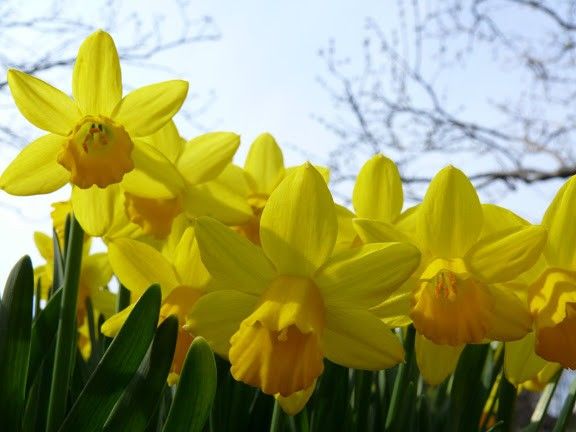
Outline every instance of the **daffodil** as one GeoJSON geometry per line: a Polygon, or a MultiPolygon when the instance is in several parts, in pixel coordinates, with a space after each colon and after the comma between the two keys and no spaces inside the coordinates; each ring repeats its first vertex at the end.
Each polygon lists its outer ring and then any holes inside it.
{"type": "Polygon", "coordinates": [[[170,315],[178,316],[180,324],[175,352],[168,381],[171,385],[177,381],[187,352],[193,338],[190,333],[182,329],[189,311],[198,298],[203,295],[210,282],[210,277],[201,261],[194,233],[194,229],[181,217],[175,224],[174,229],[161,253],[149,245],[132,239],[124,238],[115,239],[108,244],[108,252],[113,271],[122,283],[131,293],[132,305],[108,319],[100,329],[106,336],[114,336],[125,321],[135,302],[149,286],[156,283],[160,284],[162,295],[162,303],[160,313],[160,322],[170,315]]]}
{"type": "Polygon", "coordinates": [[[548,239],[544,250],[545,264],[543,269],[539,276],[529,289],[530,310],[535,317],[535,351],[541,357],[551,362],[556,362],[567,368],[576,369],[576,226],[573,221],[576,214],[576,177],[572,177],[563,185],[546,211],[542,223],[549,231],[548,239]]]}
{"type": "Polygon", "coordinates": [[[491,340],[507,341],[520,339],[531,330],[531,316],[522,300],[502,284],[514,279],[535,264],[545,244],[546,230],[539,226],[516,227],[501,230],[482,237],[482,232],[486,217],[475,190],[466,176],[456,168],[449,166],[439,172],[432,181],[421,205],[405,217],[404,224],[397,222],[395,227],[380,221],[360,220],[355,224],[363,241],[383,241],[392,238],[410,238],[422,253],[422,263],[411,283],[402,288],[410,293],[409,316],[417,330],[416,347],[417,362],[424,377],[429,383],[437,384],[453,371],[462,350],[467,343],[481,343],[491,340]]]}
{"type": "Polygon", "coordinates": [[[165,125],[180,108],[187,94],[188,84],[184,81],[174,80],[142,87],[122,97],[122,85],[120,65],[115,45],[109,34],[99,30],[92,34],[82,43],[74,66],[71,98],[61,91],[39,79],[16,70],[8,70],[8,83],[18,109],[31,124],[50,133],[27,145],[0,177],[0,187],[12,195],[30,195],[48,193],[58,189],[70,182],[75,188],[89,191],[93,188],[103,188],[120,182],[130,173],[139,178],[139,171],[148,169],[148,176],[156,175],[149,169],[152,156],[136,143],[137,138],[152,134],[165,125]]]}
{"type": "Polygon", "coordinates": [[[229,132],[214,132],[203,134],[184,143],[172,121],[144,141],[161,152],[175,168],[167,172],[173,177],[166,180],[174,185],[173,195],[163,198],[151,198],[144,196],[139,191],[125,192],[125,209],[130,220],[140,226],[143,232],[160,239],[168,237],[174,218],[180,214],[185,213],[192,218],[203,215],[210,215],[228,224],[234,224],[244,221],[250,213],[250,209],[243,199],[226,191],[213,181],[231,161],[240,143],[240,138],[237,134],[229,132]]]}
{"type": "MultiPolygon", "coordinates": [[[[223,185],[235,195],[242,197],[249,212],[240,223],[236,223],[236,230],[244,235],[255,244],[260,244],[259,231],[260,217],[270,195],[284,178],[293,171],[293,167],[285,168],[283,153],[273,136],[268,133],[262,133],[253,141],[248,152],[243,169],[232,165],[226,168],[217,181],[223,185]]],[[[328,182],[328,169],[321,167],[317,168],[328,182]]]]}
{"type": "Polygon", "coordinates": [[[195,304],[190,315],[189,329],[209,340],[216,352],[229,358],[234,378],[261,389],[265,393],[279,396],[284,406],[301,407],[316,379],[322,373],[324,356],[337,364],[360,369],[377,370],[392,366],[403,359],[403,349],[394,333],[367,309],[383,300],[406,279],[417,266],[420,258],[416,248],[402,243],[372,244],[334,254],[333,250],[337,236],[337,223],[333,199],[322,176],[311,164],[305,164],[283,179],[268,198],[261,216],[259,234],[261,248],[217,221],[206,217],[197,219],[196,232],[203,261],[217,283],[218,289],[203,296],[195,304]]]}

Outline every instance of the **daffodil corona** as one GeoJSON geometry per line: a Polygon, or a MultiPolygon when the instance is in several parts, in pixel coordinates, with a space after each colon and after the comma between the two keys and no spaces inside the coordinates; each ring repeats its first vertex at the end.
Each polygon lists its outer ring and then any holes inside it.
{"type": "Polygon", "coordinates": [[[312,165],[305,164],[286,177],[272,192],[262,213],[260,224],[261,248],[211,218],[199,218],[196,231],[203,260],[220,289],[199,298],[191,313],[189,327],[192,331],[207,338],[217,352],[230,358],[232,374],[235,378],[260,388],[266,393],[279,396],[284,407],[293,406],[291,398],[306,399],[317,377],[322,373],[324,357],[347,367],[376,370],[392,366],[403,359],[403,351],[396,335],[367,309],[382,301],[408,277],[417,266],[420,257],[416,247],[402,243],[373,244],[333,254],[337,233],[335,207],[324,179],[312,165]]]}

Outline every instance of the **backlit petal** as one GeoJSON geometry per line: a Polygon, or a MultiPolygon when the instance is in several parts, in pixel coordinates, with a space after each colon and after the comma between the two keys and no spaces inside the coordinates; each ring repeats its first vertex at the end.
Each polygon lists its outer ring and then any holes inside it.
{"type": "Polygon", "coordinates": [[[323,295],[326,305],[340,307],[349,307],[366,308],[374,306],[382,302],[409,277],[418,266],[420,259],[420,253],[415,247],[407,243],[375,243],[344,251],[329,259],[325,266],[321,268],[314,278],[323,295]]]}
{"type": "Polygon", "coordinates": [[[274,270],[260,248],[254,245],[249,241],[221,223],[211,218],[202,217],[197,220],[196,229],[196,235],[203,262],[210,273],[222,286],[254,295],[260,295],[275,276],[274,270]]]}
{"type": "Polygon", "coordinates": [[[102,115],[109,116],[116,105],[122,98],[122,84],[120,64],[116,47],[112,38],[109,34],[101,30],[97,30],[84,40],[80,47],[74,67],[73,78],[73,96],[84,115],[102,115]]]}
{"type": "Polygon", "coordinates": [[[12,69],[8,71],[8,81],[12,95],[17,106],[24,117],[34,125],[39,128],[58,135],[67,136],[82,116],[77,106],[71,98],[61,91],[41,80],[32,76],[16,70],[12,69]]]}
{"type": "Polygon", "coordinates": [[[481,239],[488,235],[507,229],[518,228],[529,225],[528,222],[513,212],[503,207],[492,204],[482,204],[482,207],[484,218],[481,235],[480,236],[481,239]]]}
{"type": "Polygon", "coordinates": [[[133,91],[124,97],[115,108],[112,117],[116,122],[123,125],[130,133],[134,137],[140,137],[150,135],[162,128],[178,111],[182,105],[186,97],[188,90],[188,82],[179,80],[172,80],[142,87],[133,91]]]}
{"type": "Polygon", "coordinates": [[[412,321],[408,315],[410,311],[412,303],[412,297],[411,288],[415,282],[412,280],[408,280],[403,286],[396,291],[382,303],[370,309],[370,311],[384,322],[389,328],[403,327],[410,324],[412,321]]]}
{"type": "Polygon", "coordinates": [[[526,381],[535,379],[541,370],[550,363],[538,356],[535,352],[535,334],[531,332],[521,339],[516,341],[506,343],[505,348],[504,369],[507,379],[514,384],[518,385],[526,381]]]}
{"type": "Polygon", "coordinates": [[[547,211],[543,219],[543,225],[549,228],[548,241],[544,253],[550,265],[573,269],[576,268],[576,224],[574,220],[576,205],[576,176],[572,176],[558,192],[547,211]]]}
{"type": "Polygon", "coordinates": [[[190,184],[198,184],[216,178],[231,161],[240,143],[240,139],[239,135],[229,132],[213,132],[201,135],[187,142],[177,162],[178,170],[190,184]]]}
{"type": "Polygon", "coordinates": [[[108,244],[108,253],[110,263],[114,272],[124,286],[137,296],[139,296],[153,284],[158,283],[160,286],[164,297],[172,289],[180,285],[179,281],[171,264],[154,248],[142,242],[126,238],[124,239],[116,239],[108,244]]]}
{"type": "Polygon", "coordinates": [[[356,309],[348,309],[332,308],[326,310],[326,327],[323,334],[323,342],[325,357],[333,362],[346,367],[369,370],[379,370],[393,366],[402,361],[404,357],[404,351],[396,335],[380,320],[370,312],[356,309]]]}
{"type": "Polygon", "coordinates": [[[376,155],[364,164],[358,175],[354,188],[352,199],[355,211],[358,217],[393,222],[400,214],[403,204],[403,194],[401,178],[398,169],[393,161],[382,155],[376,155]]]}
{"type": "Polygon", "coordinates": [[[285,174],[285,169],[282,151],[276,142],[273,136],[268,133],[263,133],[257,137],[251,145],[250,149],[246,158],[244,168],[251,176],[254,181],[254,192],[270,195],[283,178],[285,174]]]}
{"type": "Polygon", "coordinates": [[[489,290],[494,301],[489,320],[488,329],[486,336],[489,340],[508,341],[517,340],[525,336],[532,328],[532,317],[528,309],[528,305],[521,301],[508,287],[499,285],[488,285],[487,288],[489,290]]]}
{"type": "Polygon", "coordinates": [[[132,158],[134,162],[134,169],[125,175],[122,181],[122,186],[126,191],[143,198],[160,199],[169,199],[178,196],[185,187],[184,181],[173,163],[172,163],[162,154],[152,147],[143,143],[135,146],[132,152],[132,158]]]}
{"type": "Polygon", "coordinates": [[[262,214],[260,225],[260,236],[262,247],[275,266],[279,273],[304,276],[310,276],[323,264],[332,253],[336,240],[338,227],[334,205],[331,194],[321,176],[313,166],[308,163],[298,168],[292,175],[286,177],[275,190],[268,200],[262,214]]]}
{"type": "Polygon", "coordinates": [[[546,230],[538,226],[530,226],[523,228],[512,228],[489,235],[473,246],[466,255],[465,260],[471,272],[484,281],[490,283],[503,282],[511,280],[530,268],[536,263],[546,242],[546,230]]]}
{"type": "Polygon", "coordinates": [[[112,316],[103,323],[100,330],[105,336],[110,337],[114,337],[118,332],[128,317],[134,307],[136,303],[133,303],[127,307],[120,312],[112,316]]]}
{"type": "Polygon", "coordinates": [[[239,328],[241,323],[255,308],[258,298],[238,291],[226,290],[222,290],[209,293],[201,297],[194,305],[190,313],[186,328],[196,335],[200,335],[206,339],[216,353],[227,358],[230,345],[229,341],[231,337],[239,328]]]}
{"type": "Polygon", "coordinates": [[[289,396],[284,397],[279,394],[276,394],[275,397],[284,412],[290,416],[293,416],[299,413],[305,406],[312,395],[315,389],[316,381],[315,383],[303,390],[294,393],[289,396]]]}
{"type": "Polygon", "coordinates": [[[433,179],[430,184],[423,201],[419,208],[418,215],[417,229],[426,249],[430,250],[435,256],[443,258],[453,258],[462,257],[477,240],[480,234],[483,222],[483,215],[481,205],[474,187],[464,173],[456,168],[449,166],[439,172],[433,179]]]}
{"type": "Polygon", "coordinates": [[[411,239],[391,223],[378,220],[355,218],[353,222],[354,227],[360,238],[364,243],[387,242],[403,242],[412,243],[411,239]]]}
{"type": "Polygon", "coordinates": [[[106,188],[102,189],[96,186],[86,189],[82,189],[78,187],[73,187],[71,200],[74,213],[76,218],[86,233],[92,236],[97,237],[104,236],[113,225],[117,208],[122,198],[121,188],[117,185],[111,185],[106,188]]]}
{"type": "Polygon", "coordinates": [[[26,146],[3,172],[0,178],[0,188],[12,195],[32,195],[49,193],[59,189],[69,181],[70,173],[57,162],[57,156],[61,149],[65,138],[58,135],[48,134],[34,141],[26,146]]]}
{"type": "Polygon", "coordinates": [[[423,336],[417,333],[415,343],[415,349],[417,362],[420,372],[427,383],[431,385],[437,385],[443,382],[455,369],[460,355],[465,345],[454,346],[446,345],[439,345],[434,343],[423,336]]]}

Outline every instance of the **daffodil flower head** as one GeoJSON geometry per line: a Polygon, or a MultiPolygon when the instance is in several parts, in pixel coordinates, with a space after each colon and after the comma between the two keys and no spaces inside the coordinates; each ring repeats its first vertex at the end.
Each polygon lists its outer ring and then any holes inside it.
{"type": "Polygon", "coordinates": [[[576,228],[574,222],[576,203],[576,177],[571,177],[558,192],[546,212],[541,223],[549,229],[549,235],[544,252],[546,267],[540,276],[529,289],[530,308],[535,317],[535,326],[536,336],[535,349],[537,354],[548,361],[560,363],[564,367],[576,369],[576,304],[576,228]]]}
{"type": "Polygon", "coordinates": [[[74,67],[72,88],[73,99],[54,87],[41,80],[16,70],[8,70],[8,83],[17,107],[27,120],[37,127],[51,133],[29,144],[8,167],[0,178],[0,186],[9,193],[17,195],[28,195],[48,193],[58,189],[69,182],[83,190],[95,185],[101,188],[121,182],[126,174],[138,168],[135,155],[136,147],[135,139],[152,134],[166,124],[179,109],[187,94],[188,84],[183,81],[169,81],[140,88],[123,97],[120,64],[114,41],[108,33],[98,30],[88,37],[81,45],[74,67]]]}
{"type": "Polygon", "coordinates": [[[335,206],[324,179],[312,165],[305,164],[286,176],[270,195],[262,213],[260,224],[261,248],[212,218],[199,218],[196,228],[202,259],[219,288],[198,300],[191,313],[188,325],[196,333],[208,339],[216,352],[230,358],[232,375],[237,379],[260,388],[266,393],[274,395],[291,411],[303,407],[302,399],[309,397],[316,378],[322,373],[324,357],[344,366],[373,370],[390,367],[403,359],[403,350],[396,337],[382,321],[367,310],[381,302],[409,276],[417,266],[420,258],[416,247],[401,243],[371,244],[333,254],[338,231],[335,206]]]}

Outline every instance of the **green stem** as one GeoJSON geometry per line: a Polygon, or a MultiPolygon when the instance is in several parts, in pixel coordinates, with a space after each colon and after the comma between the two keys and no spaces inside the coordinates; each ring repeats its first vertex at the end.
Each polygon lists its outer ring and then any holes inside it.
{"type": "Polygon", "coordinates": [[[502,421],[503,423],[501,430],[507,431],[511,430],[516,399],[517,395],[517,391],[515,386],[509,382],[504,374],[502,374],[499,391],[498,415],[498,419],[502,421]]]}
{"type": "Polygon", "coordinates": [[[281,432],[283,429],[283,423],[284,417],[282,409],[279,404],[277,400],[275,400],[274,405],[272,417],[270,427],[270,432],[281,432]]]}
{"type": "Polygon", "coordinates": [[[409,375],[412,358],[414,353],[415,331],[414,327],[411,324],[407,329],[407,333],[404,343],[405,353],[406,351],[405,362],[399,365],[397,375],[395,379],[393,390],[389,407],[386,420],[385,430],[390,431],[395,430],[394,426],[397,417],[400,410],[400,406],[404,398],[404,393],[408,386],[409,375]]]}
{"type": "Polygon", "coordinates": [[[364,432],[368,430],[368,417],[371,400],[371,393],[372,389],[373,375],[371,371],[365,371],[357,370],[354,371],[356,384],[355,389],[355,406],[354,406],[356,413],[356,431],[360,432],[364,432]]]}
{"type": "Polygon", "coordinates": [[[309,423],[306,406],[293,418],[295,418],[296,424],[298,428],[297,430],[300,432],[309,432],[309,423]]]}
{"type": "Polygon", "coordinates": [[[64,282],[62,300],[56,342],[54,366],[49,399],[47,432],[56,432],[65,417],[68,391],[72,367],[72,361],[76,346],[76,324],[78,289],[81,267],[83,240],[84,232],[72,215],[70,222],[70,233],[66,253],[66,260],[64,274],[64,282]]]}
{"type": "Polygon", "coordinates": [[[536,432],[540,429],[543,420],[556,389],[559,381],[562,374],[562,369],[555,377],[552,382],[547,385],[544,390],[532,414],[531,421],[529,425],[522,432],[536,432]]]}

